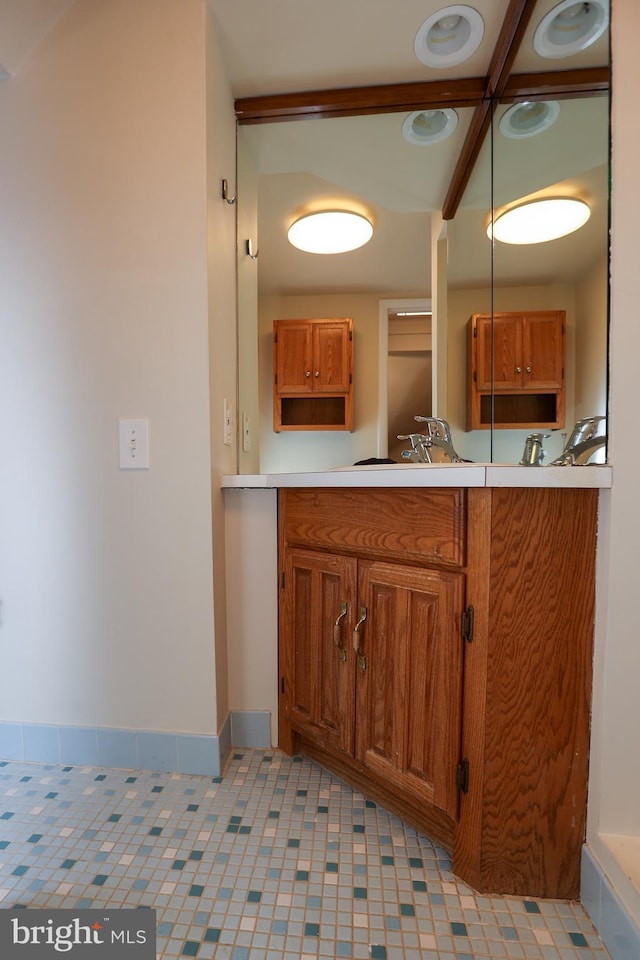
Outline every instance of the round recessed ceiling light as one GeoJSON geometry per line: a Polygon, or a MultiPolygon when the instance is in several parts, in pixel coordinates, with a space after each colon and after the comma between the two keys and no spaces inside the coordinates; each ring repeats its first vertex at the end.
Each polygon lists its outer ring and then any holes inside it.
{"type": "Polygon", "coordinates": [[[572,55],[590,46],[604,33],[609,23],[609,0],[591,0],[587,2],[572,0],[563,0],[542,19],[535,32],[533,41],[535,51],[543,58],[560,58],[572,55]]]}
{"type": "Polygon", "coordinates": [[[484,22],[477,10],[465,5],[454,5],[443,8],[432,15],[420,26],[415,38],[414,45],[415,53],[419,60],[427,66],[437,68],[449,67],[466,61],[478,48],[482,40],[484,32],[484,22]]]}
{"type": "Polygon", "coordinates": [[[348,252],[364,245],[370,240],[373,234],[373,226],[367,218],[354,212],[330,210],[311,213],[297,219],[288,230],[288,239],[293,246],[305,252],[320,254],[332,254],[348,252]]]}
{"type": "Polygon", "coordinates": [[[560,111],[560,104],[556,101],[528,101],[515,104],[506,111],[501,118],[499,124],[500,131],[505,137],[516,139],[532,137],[549,128],[558,118],[560,111]]]}
{"type": "Polygon", "coordinates": [[[456,128],[458,123],[458,116],[455,110],[448,108],[413,112],[407,116],[403,123],[402,129],[403,135],[409,142],[419,145],[433,144],[450,136],[456,128]]]}
{"type": "Polygon", "coordinates": [[[488,237],[505,243],[522,245],[546,242],[572,233],[585,224],[590,216],[590,208],[584,201],[574,198],[538,198],[513,207],[500,214],[488,225],[487,232],[488,237]]]}

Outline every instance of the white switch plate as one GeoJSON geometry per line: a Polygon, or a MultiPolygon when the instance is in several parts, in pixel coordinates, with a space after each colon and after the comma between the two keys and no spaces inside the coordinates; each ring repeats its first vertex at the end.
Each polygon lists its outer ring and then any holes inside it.
{"type": "Polygon", "coordinates": [[[231,446],[233,441],[233,418],[230,403],[225,397],[224,402],[224,428],[223,441],[225,445],[231,446]]]}
{"type": "Polygon", "coordinates": [[[242,440],[243,452],[247,453],[251,451],[251,443],[250,420],[249,416],[245,413],[242,417],[242,440]]]}
{"type": "Polygon", "coordinates": [[[127,419],[119,421],[119,463],[120,469],[149,469],[149,432],[147,419],[127,419]]]}

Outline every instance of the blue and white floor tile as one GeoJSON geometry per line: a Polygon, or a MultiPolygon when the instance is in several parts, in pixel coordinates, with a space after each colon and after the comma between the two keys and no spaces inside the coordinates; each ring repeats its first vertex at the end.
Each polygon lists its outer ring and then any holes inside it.
{"type": "Polygon", "coordinates": [[[608,955],[582,907],[575,903],[480,896],[453,876],[446,853],[399,820],[306,759],[285,757],[276,751],[242,750],[234,753],[222,777],[213,778],[167,773],[0,762],[0,907],[9,909],[150,907],[157,909],[158,959],[173,960],[184,957],[223,960],[315,960],[320,957],[370,960],[608,960],[608,955]]]}

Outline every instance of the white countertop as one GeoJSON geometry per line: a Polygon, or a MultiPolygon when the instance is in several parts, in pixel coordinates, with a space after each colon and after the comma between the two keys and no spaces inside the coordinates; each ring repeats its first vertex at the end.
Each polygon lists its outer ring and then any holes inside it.
{"type": "Polygon", "coordinates": [[[223,489],[244,488],[253,489],[295,487],[520,487],[607,488],[612,487],[612,467],[608,465],[592,465],[565,467],[534,467],[511,465],[458,463],[454,464],[395,464],[337,468],[325,471],[223,476],[221,485],[223,489]]]}

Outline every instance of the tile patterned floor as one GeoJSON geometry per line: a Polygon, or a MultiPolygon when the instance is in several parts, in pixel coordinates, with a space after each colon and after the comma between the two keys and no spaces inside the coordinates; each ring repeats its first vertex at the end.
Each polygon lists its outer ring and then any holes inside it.
{"type": "Polygon", "coordinates": [[[158,959],[196,957],[200,960],[312,960],[328,957],[382,960],[607,960],[608,955],[580,904],[479,896],[452,875],[448,855],[399,820],[306,759],[284,757],[276,751],[235,751],[222,778],[213,778],[151,772],[0,762],[0,908],[154,907],[157,911],[158,959]]]}

